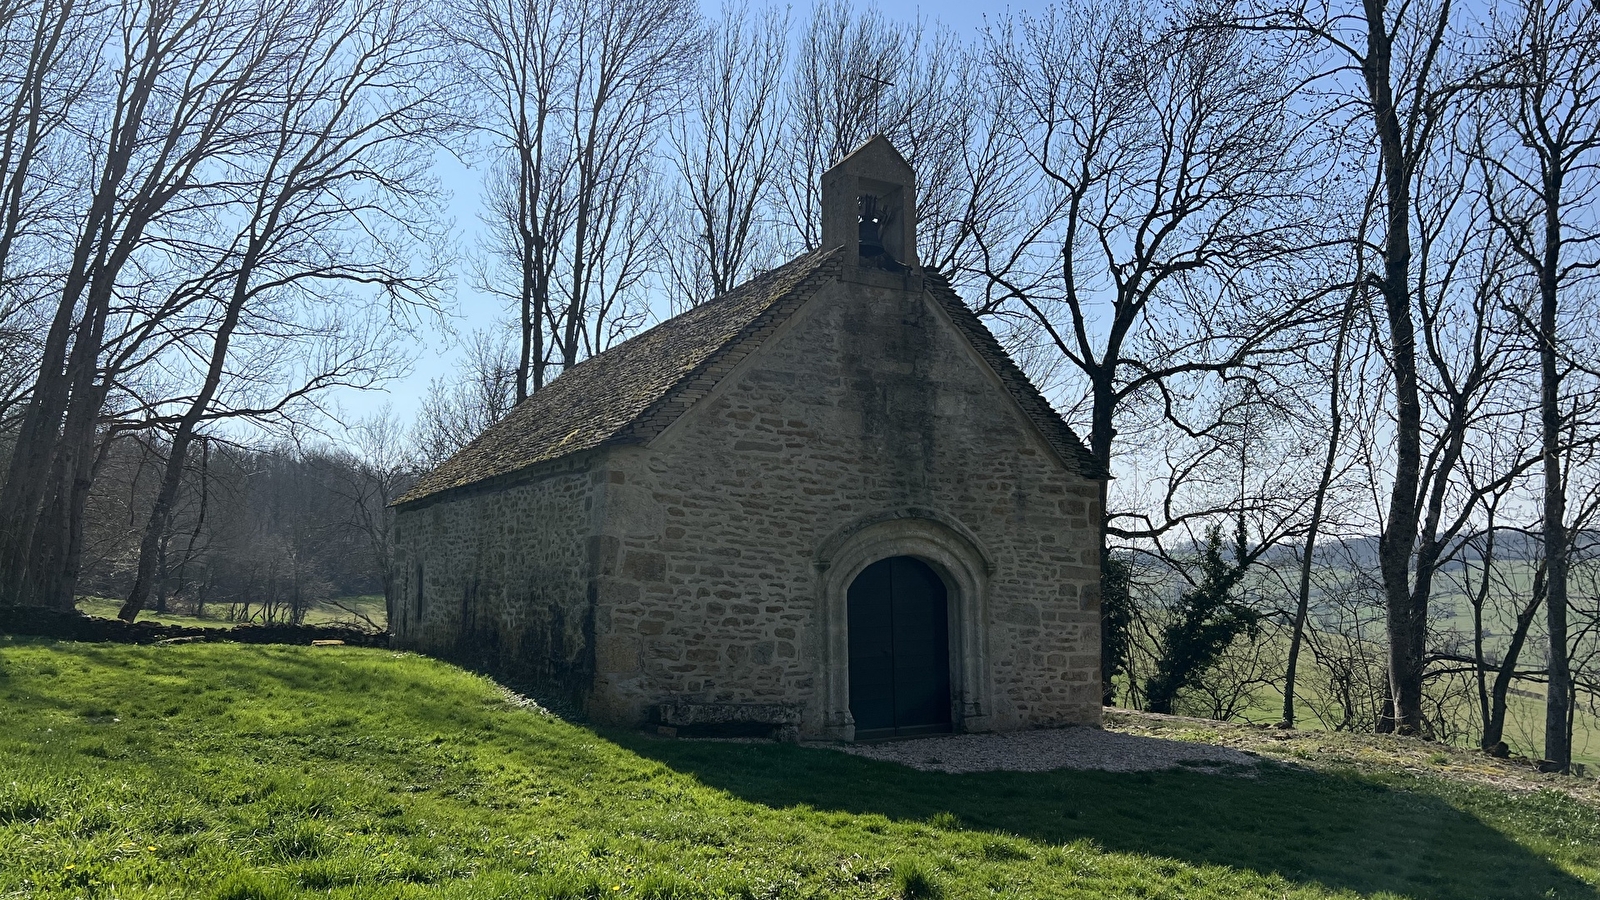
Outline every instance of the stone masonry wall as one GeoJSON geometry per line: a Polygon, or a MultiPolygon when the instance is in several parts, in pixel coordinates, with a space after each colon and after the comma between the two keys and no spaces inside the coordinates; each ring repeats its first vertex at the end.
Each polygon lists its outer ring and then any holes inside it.
{"type": "Polygon", "coordinates": [[[396,646],[415,649],[504,675],[573,710],[583,710],[593,681],[594,661],[591,557],[599,552],[593,530],[598,484],[589,464],[593,457],[553,465],[509,486],[455,493],[403,506],[397,511],[395,527],[396,554],[392,629],[396,646]]]}
{"type": "Polygon", "coordinates": [[[849,282],[828,286],[694,408],[646,446],[613,448],[596,464],[604,487],[603,551],[596,559],[596,716],[616,722],[645,721],[662,702],[800,704],[803,734],[823,732],[819,687],[825,644],[815,556],[822,541],[854,523],[891,510],[932,509],[967,528],[993,563],[984,628],[992,689],[988,728],[1100,722],[1097,485],[1064,467],[1027,423],[1019,409],[928,298],[919,293],[849,282]]]}

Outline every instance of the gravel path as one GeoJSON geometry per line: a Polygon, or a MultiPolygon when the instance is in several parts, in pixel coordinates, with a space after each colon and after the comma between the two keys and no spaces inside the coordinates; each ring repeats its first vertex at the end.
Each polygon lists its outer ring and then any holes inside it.
{"type": "Polygon", "coordinates": [[[1073,727],[1002,734],[959,734],[861,744],[821,743],[812,744],[882,761],[898,763],[918,770],[957,773],[989,771],[1041,772],[1064,768],[1118,772],[1151,771],[1182,768],[1200,772],[1255,777],[1260,757],[1228,747],[1125,734],[1084,727],[1073,727]]]}

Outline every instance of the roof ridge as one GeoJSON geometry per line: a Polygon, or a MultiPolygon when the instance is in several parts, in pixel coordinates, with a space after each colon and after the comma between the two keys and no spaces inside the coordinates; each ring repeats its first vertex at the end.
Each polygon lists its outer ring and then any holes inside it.
{"type": "MultiPolygon", "coordinates": [[[[626,344],[642,338],[647,338],[662,328],[676,323],[680,325],[694,318],[697,313],[710,310],[714,305],[730,303],[771,283],[781,283],[786,274],[791,276],[813,258],[820,264],[829,253],[819,250],[810,250],[771,268],[758,272],[745,281],[701,303],[662,320],[649,328],[631,335],[624,340],[574,365],[573,369],[603,357],[626,344]]],[[[785,293],[793,286],[784,288],[785,293]]]]}

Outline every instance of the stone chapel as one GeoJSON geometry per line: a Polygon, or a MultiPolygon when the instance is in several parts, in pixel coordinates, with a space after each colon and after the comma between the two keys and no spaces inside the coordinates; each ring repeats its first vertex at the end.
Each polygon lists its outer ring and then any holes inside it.
{"type": "Polygon", "coordinates": [[[397,502],[391,626],[397,644],[498,672],[603,724],[843,740],[1100,723],[1098,468],[1083,445],[941,275],[917,263],[914,172],[887,139],[878,136],[822,175],[822,246],[568,369],[432,472],[397,502]]]}

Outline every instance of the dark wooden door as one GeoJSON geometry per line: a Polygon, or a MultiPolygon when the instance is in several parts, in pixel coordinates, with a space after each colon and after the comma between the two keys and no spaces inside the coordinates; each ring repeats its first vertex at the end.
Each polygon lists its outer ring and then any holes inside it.
{"type": "Polygon", "coordinates": [[[848,619],[850,704],[859,740],[951,731],[947,597],[944,584],[927,565],[911,557],[890,557],[868,566],[851,584],[848,594],[848,619]]]}

